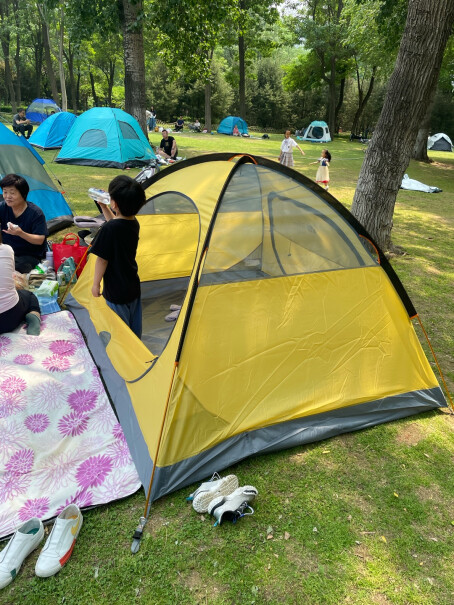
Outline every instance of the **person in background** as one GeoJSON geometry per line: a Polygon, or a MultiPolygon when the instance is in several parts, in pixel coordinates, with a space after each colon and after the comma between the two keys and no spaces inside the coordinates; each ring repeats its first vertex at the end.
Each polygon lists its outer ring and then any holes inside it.
{"type": "Polygon", "coordinates": [[[150,132],[154,132],[154,131],[156,124],[156,113],[153,106],[152,106],[150,110],[146,110],[146,116],[148,128],[149,133],[150,132]]]}
{"type": "Polygon", "coordinates": [[[167,130],[163,128],[162,133],[163,138],[162,139],[158,150],[158,154],[162,157],[169,160],[169,159],[176,160],[177,155],[178,151],[176,141],[173,137],[169,135],[167,130]]]}
{"type": "Polygon", "coordinates": [[[202,131],[201,130],[201,124],[198,118],[197,117],[194,123],[194,130],[198,132],[202,131]]]}
{"type": "Polygon", "coordinates": [[[279,162],[283,165],[289,167],[294,167],[293,148],[296,147],[299,149],[302,155],[305,155],[304,151],[301,148],[291,136],[291,131],[286,129],[285,133],[285,137],[281,144],[281,148],[279,158],[279,162]]]}
{"type": "Polygon", "coordinates": [[[16,270],[21,273],[28,273],[45,257],[47,248],[46,238],[48,234],[46,220],[44,214],[40,208],[34,204],[25,200],[30,190],[27,182],[22,176],[15,174],[7,174],[0,182],[4,201],[0,202],[0,226],[3,233],[3,243],[10,245],[14,251],[16,270]]]}
{"type": "Polygon", "coordinates": [[[39,335],[41,320],[39,303],[37,297],[32,293],[27,290],[20,289],[16,290],[15,284],[13,276],[14,270],[14,252],[11,246],[3,243],[0,231],[0,334],[11,332],[16,328],[25,320],[27,327],[27,334],[32,335],[39,335]]]}
{"type": "Polygon", "coordinates": [[[18,109],[18,113],[14,115],[13,120],[13,128],[14,132],[18,132],[24,136],[29,139],[33,131],[33,126],[30,121],[26,118],[24,109],[18,109]]]}
{"type": "Polygon", "coordinates": [[[182,131],[184,127],[184,121],[182,117],[180,116],[175,123],[174,128],[176,133],[177,132],[182,131]]]}
{"type": "Polygon", "coordinates": [[[108,189],[111,198],[109,207],[104,201],[101,205],[106,222],[100,229],[93,242],[91,252],[97,256],[92,287],[92,296],[101,297],[101,280],[103,280],[103,287],[102,294],[108,306],[126,323],[137,336],[141,339],[142,327],[141,290],[136,257],[140,226],[135,216],[146,202],[145,192],[139,183],[126,175],[119,175],[110,182],[108,189]]]}
{"type": "Polygon", "coordinates": [[[328,191],[330,178],[329,175],[329,167],[331,160],[331,154],[327,149],[323,149],[320,158],[316,161],[309,164],[319,164],[316,175],[316,182],[323,186],[327,192],[328,191]]]}
{"type": "Polygon", "coordinates": [[[237,125],[235,123],[232,133],[233,136],[240,136],[240,133],[237,125]]]}

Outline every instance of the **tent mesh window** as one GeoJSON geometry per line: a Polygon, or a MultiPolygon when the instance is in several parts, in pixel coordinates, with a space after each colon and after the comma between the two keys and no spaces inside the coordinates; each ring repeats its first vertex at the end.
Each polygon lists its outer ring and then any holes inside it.
{"type": "Polygon", "coordinates": [[[226,189],[219,208],[201,278],[200,285],[223,283],[356,268],[376,265],[377,261],[347,221],[327,202],[313,191],[285,175],[271,169],[244,163],[236,172],[226,189]]]}
{"type": "Polygon", "coordinates": [[[86,147],[107,148],[107,137],[104,131],[97,129],[90,129],[83,133],[79,140],[78,147],[86,147]]]}
{"type": "Polygon", "coordinates": [[[118,123],[123,137],[125,139],[134,139],[138,141],[139,137],[137,133],[131,125],[123,121],[119,121],[118,123]]]}

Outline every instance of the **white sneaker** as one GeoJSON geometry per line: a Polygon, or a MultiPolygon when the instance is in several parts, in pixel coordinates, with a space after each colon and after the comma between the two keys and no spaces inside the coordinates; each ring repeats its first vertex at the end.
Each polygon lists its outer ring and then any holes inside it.
{"type": "Polygon", "coordinates": [[[27,521],[17,529],[7,545],[0,553],[0,589],[5,587],[13,581],[19,571],[24,560],[39,544],[44,536],[44,528],[40,519],[33,517],[27,521]]]}
{"type": "Polygon", "coordinates": [[[165,321],[170,322],[176,321],[177,320],[180,313],[180,310],[178,309],[171,312],[171,313],[165,316],[165,321]]]}
{"type": "Polygon", "coordinates": [[[202,483],[201,486],[187,499],[192,499],[194,510],[199,513],[204,513],[208,511],[208,507],[213,499],[221,496],[225,496],[237,489],[239,483],[238,478],[234,475],[229,475],[221,479],[216,472],[212,477],[211,481],[202,483]]]}
{"type": "Polygon", "coordinates": [[[252,486],[244,486],[237,489],[228,495],[217,497],[210,502],[207,513],[215,517],[216,521],[215,525],[221,524],[225,520],[229,520],[234,523],[242,517],[255,513],[250,504],[258,494],[258,490],[252,486]],[[245,512],[247,508],[251,512],[245,512]]]}
{"type": "Polygon", "coordinates": [[[181,305],[175,304],[171,304],[169,308],[171,312],[172,311],[177,311],[181,310],[181,305]]]}
{"type": "Polygon", "coordinates": [[[35,568],[36,575],[40,577],[49,577],[57,573],[69,559],[72,553],[76,539],[82,526],[83,518],[78,506],[74,504],[70,504],[59,514],[50,533],[45,545],[38,558],[35,568]]]}

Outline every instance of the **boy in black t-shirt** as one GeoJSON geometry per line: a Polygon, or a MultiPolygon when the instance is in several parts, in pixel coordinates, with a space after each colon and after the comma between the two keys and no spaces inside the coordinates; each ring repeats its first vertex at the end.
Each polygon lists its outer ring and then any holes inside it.
{"type": "Polygon", "coordinates": [[[139,338],[141,338],[142,326],[142,318],[140,294],[140,282],[138,274],[138,266],[135,260],[139,236],[139,224],[135,216],[146,202],[145,193],[140,184],[126,175],[119,175],[112,180],[108,189],[111,199],[110,208],[102,202],[102,210],[107,222],[102,226],[95,239],[91,251],[97,256],[92,291],[93,296],[97,297],[101,296],[101,280],[103,280],[103,289],[102,293],[108,306],[115,311],[139,338]]]}

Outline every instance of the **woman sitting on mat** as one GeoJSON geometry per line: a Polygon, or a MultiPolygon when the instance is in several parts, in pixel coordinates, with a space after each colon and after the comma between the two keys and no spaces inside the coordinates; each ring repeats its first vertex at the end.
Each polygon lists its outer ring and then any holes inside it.
{"type": "Polygon", "coordinates": [[[40,309],[38,300],[34,294],[26,290],[21,289],[16,290],[15,284],[13,276],[14,270],[14,253],[12,247],[2,243],[1,231],[0,234],[0,334],[12,331],[20,325],[23,320],[27,325],[27,334],[32,335],[40,335],[40,309]]]}

